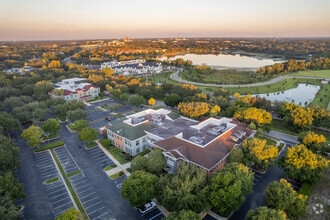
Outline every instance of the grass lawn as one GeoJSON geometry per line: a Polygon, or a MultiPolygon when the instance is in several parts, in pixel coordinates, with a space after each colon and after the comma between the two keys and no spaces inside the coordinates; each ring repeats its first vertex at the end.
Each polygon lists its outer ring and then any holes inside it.
{"type": "Polygon", "coordinates": [[[132,157],[129,156],[131,155],[125,154],[119,149],[113,146],[105,146],[105,147],[112,156],[115,157],[120,164],[124,164],[131,161],[132,157]]]}
{"type": "Polygon", "coordinates": [[[90,102],[102,100],[109,98],[105,96],[98,96],[94,98],[86,101],[89,103],[90,102]]]}
{"type": "Polygon", "coordinates": [[[45,182],[46,184],[50,184],[55,182],[59,180],[59,177],[55,177],[55,178],[50,179],[45,182]]]}
{"type": "Polygon", "coordinates": [[[266,144],[268,145],[272,145],[276,146],[276,141],[270,138],[264,136],[261,138],[260,139],[268,141],[267,142],[266,144]]]}
{"type": "Polygon", "coordinates": [[[321,87],[316,96],[312,102],[312,105],[317,105],[321,107],[330,111],[330,104],[329,106],[330,98],[330,84],[325,84],[327,85],[321,85],[321,87]]]}
{"type": "Polygon", "coordinates": [[[284,143],[280,143],[280,145],[278,147],[278,152],[280,152],[284,146],[284,143]]]}
{"type": "Polygon", "coordinates": [[[66,117],[64,116],[59,116],[57,117],[61,122],[62,120],[62,122],[66,120],[66,117]]]}
{"type": "Polygon", "coordinates": [[[51,153],[54,158],[57,165],[63,177],[70,192],[77,205],[80,212],[86,215],[86,213],[78,197],[69,180],[58,158],[53,149],[51,149],[51,153]]]}
{"type": "Polygon", "coordinates": [[[50,149],[62,146],[64,145],[64,142],[62,141],[58,141],[48,144],[39,146],[34,148],[34,152],[39,152],[50,149]]]}
{"type": "Polygon", "coordinates": [[[304,71],[300,71],[293,73],[288,73],[288,75],[299,76],[306,76],[317,77],[330,78],[330,70],[308,70],[304,71]]]}
{"type": "Polygon", "coordinates": [[[51,134],[47,135],[42,135],[42,137],[41,137],[43,142],[44,142],[50,139],[56,138],[59,136],[56,134],[51,134]]]}
{"type": "MultiPolygon", "coordinates": [[[[155,84],[160,83],[169,83],[176,84],[178,83],[174,81],[169,77],[175,72],[171,71],[173,72],[169,72],[158,74],[156,74],[151,76],[147,76],[147,82],[150,82],[155,84]]],[[[146,78],[144,75],[143,78],[146,78]]]]}
{"type": "Polygon", "coordinates": [[[90,143],[88,143],[84,146],[88,149],[98,146],[96,142],[94,141],[90,143]]]}
{"type": "Polygon", "coordinates": [[[112,179],[116,179],[124,175],[124,172],[122,171],[119,172],[112,175],[110,175],[111,180],[112,179]]]}
{"type": "Polygon", "coordinates": [[[81,170],[77,170],[77,171],[72,172],[68,174],[67,175],[68,178],[81,173],[81,170]]]}
{"type": "Polygon", "coordinates": [[[107,171],[117,167],[116,163],[115,165],[114,163],[113,165],[105,167],[104,170],[105,171],[107,171]]]}

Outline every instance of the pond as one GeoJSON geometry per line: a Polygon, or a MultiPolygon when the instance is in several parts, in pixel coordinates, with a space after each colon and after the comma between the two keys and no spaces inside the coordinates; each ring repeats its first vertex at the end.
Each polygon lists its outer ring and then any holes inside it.
{"type": "Polygon", "coordinates": [[[305,105],[305,102],[309,103],[312,102],[320,88],[320,86],[307,84],[298,84],[298,87],[283,91],[279,92],[264,94],[254,94],[251,96],[260,96],[262,99],[263,97],[268,100],[273,101],[272,102],[276,100],[279,101],[292,102],[293,99],[295,104],[298,104],[305,105]]]}
{"type": "MultiPolygon", "coordinates": [[[[209,66],[221,68],[227,68],[250,69],[254,69],[269,65],[271,65],[275,63],[284,62],[284,60],[275,59],[269,58],[265,58],[259,59],[253,56],[246,56],[238,54],[234,55],[230,54],[220,54],[216,55],[212,54],[186,54],[182,55],[177,55],[169,59],[174,60],[181,58],[184,60],[191,60],[194,65],[201,65],[205,63],[209,66]]],[[[167,60],[167,57],[163,57],[159,60],[167,60]]]]}

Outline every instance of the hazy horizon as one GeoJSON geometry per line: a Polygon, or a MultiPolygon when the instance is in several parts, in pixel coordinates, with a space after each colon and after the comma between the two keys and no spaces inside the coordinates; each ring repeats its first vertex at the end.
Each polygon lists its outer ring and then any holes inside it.
{"type": "Polygon", "coordinates": [[[276,37],[285,38],[330,38],[330,1],[324,0],[283,0],[273,1],[253,0],[249,1],[239,0],[224,0],[188,1],[184,0],[180,1],[155,2],[148,0],[134,1],[80,0],[73,0],[69,1],[61,0],[56,1],[52,0],[45,1],[39,0],[30,1],[16,0],[7,1],[0,0],[1,7],[0,12],[0,24],[1,30],[0,41],[47,41],[70,40],[117,39],[126,36],[133,38],[174,38],[178,37],[195,38],[272,38],[276,37]]]}

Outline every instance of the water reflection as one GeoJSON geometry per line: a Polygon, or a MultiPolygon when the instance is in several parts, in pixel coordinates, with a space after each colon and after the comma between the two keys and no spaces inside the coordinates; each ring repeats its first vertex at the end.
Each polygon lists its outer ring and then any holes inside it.
{"type": "Polygon", "coordinates": [[[312,102],[320,88],[320,86],[313,85],[307,84],[298,84],[298,87],[287,90],[280,92],[271,93],[265,94],[253,94],[253,96],[259,95],[262,99],[264,97],[272,102],[276,100],[279,101],[292,102],[292,100],[297,104],[305,105],[305,102],[309,103],[312,102]]]}

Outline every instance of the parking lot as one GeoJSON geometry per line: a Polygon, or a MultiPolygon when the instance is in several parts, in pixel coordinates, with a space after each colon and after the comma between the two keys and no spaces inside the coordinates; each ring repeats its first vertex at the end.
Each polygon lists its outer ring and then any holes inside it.
{"type": "Polygon", "coordinates": [[[70,181],[81,202],[85,209],[87,214],[91,220],[98,219],[111,219],[112,215],[110,210],[108,209],[103,205],[101,200],[92,187],[85,176],[81,173],[81,174],[76,175],[69,178],[70,181]]]}
{"type": "Polygon", "coordinates": [[[62,147],[58,148],[55,148],[54,150],[56,154],[59,159],[62,166],[67,174],[71,173],[75,171],[80,170],[80,169],[71,155],[68,151],[66,147],[62,147]]]}
{"type": "Polygon", "coordinates": [[[95,147],[88,150],[88,152],[92,155],[93,159],[96,163],[97,164],[103,169],[108,166],[113,165],[114,163],[99,147],[95,147]]]}
{"type": "MultiPolygon", "coordinates": [[[[52,205],[54,215],[57,216],[73,206],[73,203],[62,181],[60,179],[59,181],[49,184],[45,184],[46,186],[47,194],[50,201],[51,207],[52,205]]],[[[59,174],[54,162],[51,156],[49,151],[42,151],[44,152],[37,153],[36,156],[37,166],[40,171],[42,179],[44,182],[47,180],[57,177],[59,177],[59,174]]]]}
{"type": "Polygon", "coordinates": [[[63,183],[60,179],[59,181],[46,185],[46,187],[51,204],[53,208],[54,215],[57,216],[61,214],[68,209],[72,207],[74,207],[73,203],[63,183]]]}
{"type": "Polygon", "coordinates": [[[44,151],[42,152],[34,154],[36,155],[37,166],[41,174],[42,179],[45,183],[46,180],[54,178],[59,176],[58,172],[49,151],[44,151]]]}
{"type": "Polygon", "coordinates": [[[123,176],[118,178],[114,180],[113,180],[115,184],[119,191],[122,187],[122,184],[127,177],[128,176],[124,175],[123,176]]]}
{"type": "Polygon", "coordinates": [[[96,109],[98,110],[91,111],[87,113],[86,120],[89,122],[98,120],[103,119],[104,119],[109,116],[110,116],[110,111],[104,111],[100,110],[96,109]]]}
{"type": "Polygon", "coordinates": [[[144,219],[153,220],[160,220],[166,217],[165,216],[158,208],[156,208],[151,211],[143,215],[142,215],[144,219]]]}

